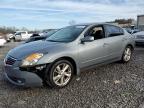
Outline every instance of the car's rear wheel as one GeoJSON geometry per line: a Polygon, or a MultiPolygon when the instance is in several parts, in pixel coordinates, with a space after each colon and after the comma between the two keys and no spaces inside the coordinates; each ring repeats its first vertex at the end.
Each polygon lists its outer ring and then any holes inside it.
{"type": "Polygon", "coordinates": [[[61,88],[66,86],[67,85],[68,85],[72,78],[74,71],[73,65],[68,61],[66,60],[60,60],[56,62],[52,64],[53,65],[49,68],[51,69],[47,69],[46,76],[46,82],[45,80],[46,84],[47,84],[51,87],[56,88],[61,88]]]}
{"type": "Polygon", "coordinates": [[[126,63],[130,61],[132,56],[132,47],[131,46],[127,46],[124,51],[122,58],[121,62],[122,61],[124,63],[126,63]]]}

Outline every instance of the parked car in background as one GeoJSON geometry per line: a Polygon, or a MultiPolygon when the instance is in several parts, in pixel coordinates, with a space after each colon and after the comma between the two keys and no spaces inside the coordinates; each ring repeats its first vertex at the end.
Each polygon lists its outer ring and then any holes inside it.
{"type": "Polygon", "coordinates": [[[135,28],[135,29],[128,28],[124,28],[128,33],[133,34],[139,32],[139,30],[135,28]]]}
{"type": "Polygon", "coordinates": [[[56,32],[58,30],[52,30],[46,33],[41,35],[37,34],[33,35],[27,40],[24,42],[27,43],[40,40],[44,40],[56,32]]]}
{"type": "Polygon", "coordinates": [[[69,84],[74,75],[79,75],[81,70],[104,64],[120,61],[123,63],[126,63],[130,61],[132,56],[132,51],[133,53],[135,43],[132,35],[128,33],[123,29],[117,26],[106,24],[101,23],[99,24],[84,24],[69,26],[61,29],[56,32],[49,37],[44,41],[40,41],[32,42],[25,44],[23,44],[9,51],[4,61],[5,65],[5,76],[7,80],[16,85],[21,86],[40,86],[44,84],[48,85],[55,88],[61,88],[69,84]]]}
{"type": "Polygon", "coordinates": [[[140,31],[142,32],[138,32],[133,34],[135,37],[135,39],[136,45],[142,45],[143,44],[144,46],[144,31],[140,31]]]}
{"type": "Polygon", "coordinates": [[[32,34],[30,34],[26,31],[18,31],[16,32],[14,37],[15,41],[19,41],[26,40],[31,37],[32,34]]]}
{"type": "Polygon", "coordinates": [[[0,47],[3,46],[5,46],[3,45],[7,42],[6,41],[1,35],[0,37],[0,47]]]}

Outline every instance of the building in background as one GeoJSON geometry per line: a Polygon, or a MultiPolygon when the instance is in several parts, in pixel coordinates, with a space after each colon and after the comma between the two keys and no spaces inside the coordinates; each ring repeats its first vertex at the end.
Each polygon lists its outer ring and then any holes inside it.
{"type": "Polygon", "coordinates": [[[137,27],[140,31],[144,31],[144,15],[138,15],[137,18],[137,27]]]}

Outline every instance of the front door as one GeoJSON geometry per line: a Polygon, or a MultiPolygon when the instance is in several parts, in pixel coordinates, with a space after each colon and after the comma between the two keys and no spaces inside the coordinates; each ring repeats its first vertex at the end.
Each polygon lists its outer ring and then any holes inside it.
{"type": "Polygon", "coordinates": [[[97,27],[93,27],[87,31],[89,32],[85,34],[87,35],[85,36],[92,36],[94,37],[94,41],[90,42],[87,42],[79,44],[79,52],[80,64],[80,68],[81,68],[97,64],[105,62],[107,59],[107,45],[105,45],[105,33],[103,27],[104,26],[95,26],[97,27]]]}

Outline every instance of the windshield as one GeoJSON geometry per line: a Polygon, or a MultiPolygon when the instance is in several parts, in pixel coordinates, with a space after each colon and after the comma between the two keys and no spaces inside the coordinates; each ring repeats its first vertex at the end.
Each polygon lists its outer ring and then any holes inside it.
{"type": "Polygon", "coordinates": [[[65,28],[63,28],[59,30],[55,33],[51,35],[51,36],[46,39],[47,41],[62,42],[70,42],[75,40],[85,28],[87,26],[69,26],[65,28]]]}
{"type": "Polygon", "coordinates": [[[16,32],[15,35],[27,34],[26,33],[26,32],[16,32]]]}
{"type": "Polygon", "coordinates": [[[21,35],[21,32],[17,32],[17,33],[14,34],[16,35],[21,35]]]}

